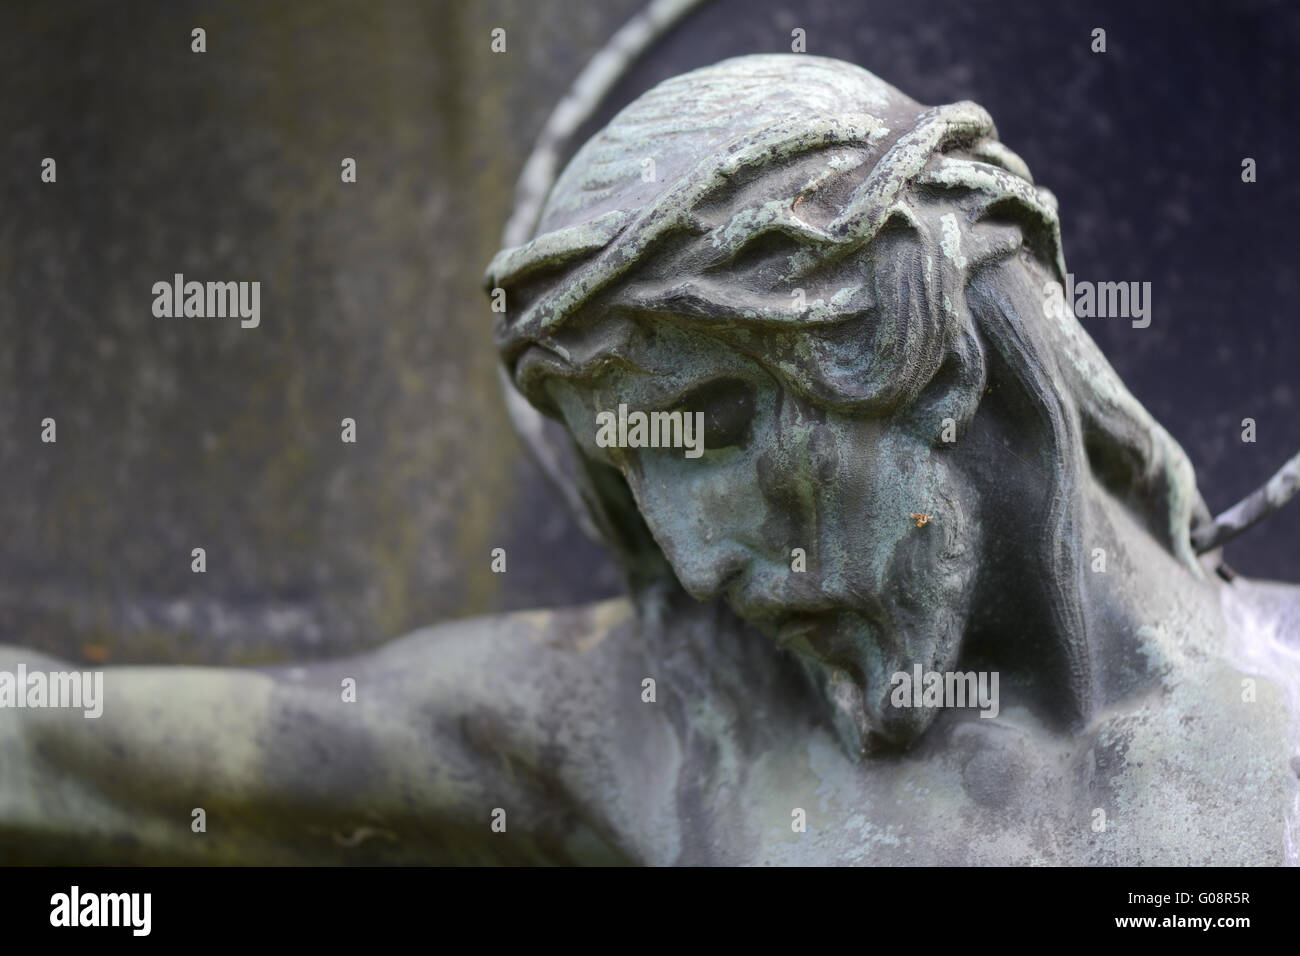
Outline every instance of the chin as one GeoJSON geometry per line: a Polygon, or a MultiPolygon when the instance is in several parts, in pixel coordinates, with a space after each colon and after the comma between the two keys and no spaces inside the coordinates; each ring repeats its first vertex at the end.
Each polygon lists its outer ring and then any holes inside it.
{"type": "Polygon", "coordinates": [[[934,708],[896,707],[893,701],[894,675],[900,672],[910,673],[916,663],[923,662],[926,669],[950,669],[953,664],[953,643],[947,640],[935,640],[932,632],[928,635],[908,635],[901,640],[890,641],[894,646],[868,645],[860,649],[856,676],[861,695],[862,721],[873,750],[890,749],[899,750],[907,748],[923,735],[938,714],[934,708]]]}
{"type": "Polygon", "coordinates": [[[831,709],[852,724],[866,753],[880,753],[904,750],[924,735],[938,714],[938,707],[896,706],[892,701],[895,673],[911,673],[917,663],[927,670],[951,671],[956,667],[961,635],[960,621],[951,613],[916,615],[900,614],[890,622],[876,624],[857,612],[845,611],[828,617],[816,627],[789,627],[778,631],[780,643],[803,659],[807,667],[816,672],[831,709]]]}

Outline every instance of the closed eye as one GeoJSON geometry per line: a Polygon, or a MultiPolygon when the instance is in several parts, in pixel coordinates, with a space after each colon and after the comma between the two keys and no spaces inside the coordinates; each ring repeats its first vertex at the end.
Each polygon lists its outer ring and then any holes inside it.
{"type": "Polygon", "coordinates": [[[745,444],[749,438],[755,405],[754,389],[740,379],[719,379],[698,387],[681,398],[674,409],[690,414],[700,412],[704,414],[704,450],[716,450],[745,444]]]}

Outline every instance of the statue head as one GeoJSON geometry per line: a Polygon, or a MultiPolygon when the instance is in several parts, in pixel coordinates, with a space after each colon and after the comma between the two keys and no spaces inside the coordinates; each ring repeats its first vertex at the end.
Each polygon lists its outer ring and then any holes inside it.
{"type": "Polygon", "coordinates": [[[988,113],[970,101],[927,109],[855,65],[804,54],[740,57],[669,80],[635,100],[575,155],[549,195],[533,240],[493,259],[486,284],[507,290],[495,334],[505,371],[530,404],[566,426],[577,452],[579,489],[595,523],[640,588],[662,573],[698,599],[723,598],[735,613],[824,673],[845,675],[862,734],[878,745],[905,746],[923,731],[934,711],[890,706],[891,675],[918,665],[945,672],[973,651],[1028,663],[1063,722],[1085,720],[1095,697],[1082,578],[1089,555],[1087,490],[1120,501],[1188,574],[1200,575],[1188,533],[1206,515],[1186,455],[1130,394],[1076,320],[1050,289],[1066,280],[1055,201],[997,136],[988,113]],[[704,414],[704,454],[694,458],[673,447],[603,447],[597,416],[620,407],[704,414]]]}

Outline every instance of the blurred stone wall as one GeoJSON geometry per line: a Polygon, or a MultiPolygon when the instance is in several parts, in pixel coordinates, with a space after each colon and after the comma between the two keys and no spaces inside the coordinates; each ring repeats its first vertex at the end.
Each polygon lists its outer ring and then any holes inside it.
{"type": "Polygon", "coordinates": [[[615,591],[620,581],[601,553],[578,536],[510,430],[498,392],[487,301],[478,284],[509,210],[514,181],[536,131],[575,73],[636,5],[625,0],[589,9],[561,3],[390,3],[29,3],[0,13],[0,128],[4,129],[0,230],[0,639],[93,659],[253,662],[334,653],[374,643],[432,621],[502,608],[587,599],[615,591]],[[261,325],[243,330],[237,320],[153,317],[151,285],[178,272],[197,280],[261,280],[261,325]],[[46,155],[57,160],[57,183],[42,185],[38,171],[46,155]],[[490,572],[493,547],[507,548],[507,575],[490,572]],[[490,53],[490,30],[507,29],[507,53],[490,53]],[[40,421],[55,418],[58,443],[41,444],[40,421]],[[207,30],[207,53],[191,53],[191,28],[207,30]],[[343,157],[357,160],[357,183],[339,181],[343,157]],[[357,420],[357,443],[340,441],[343,417],[357,420]],[[206,549],[206,574],[191,573],[194,547],[206,549]]]}
{"type": "MultiPolygon", "coordinates": [[[[73,659],[253,663],[350,652],[436,620],[526,606],[571,604],[616,592],[620,580],[601,550],[582,539],[512,434],[497,389],[488,308],[478,280],[500,237],[518,171],[546,115],[588,59],[641,2],[129,2],[6,3],[0,28],[0,640],[43,648],[73,659]],[[151,285],[180,271],[189,279],[261,281],[261,327],[241,330],[237,319],[155,319],[151,285]],[[508,574],[490,572],[492,548],[507,549],[508,574]],[[342,158],[357,159],[358,182],[339,182],[342,158]],[[39,182],[44,156],[57,159],[57,183],[39,182]],[[342,418],[357,420],[357,444],[340,442],[342,418]],[[190,52],[192,28],[207,30],[207,53],[190,52]],[[40,442],[43,418],[57,420],[58,443],[40,442]],[[207,573],[191,573],[192,548],[206,549],[207,573]],[[490,52],[492,28],[506,29],[507,52],[490,52]]],[[[1293,316],[1300,132],[1292,121],[1300,18],[1281,1],[1044,4],[1032,0],[790,3],[714,0],[676,29],[618,89],[603,117],[658,79],[738,53],[789,51],[791,29],[805,29],[808,51],[863,64],[924,103],[973,98],[992,111],[1003,137],[1060,198],[1068,264],[1080,279],[1152,281],[1153,325],[1137,331],[1119,319],[1084,322],[1138,396],[1188,449],[1216,511],[1254,487],[1300,446],[1300,341],[1293,316]],[[1241,157],[1257,158],[1259,182],[1240,182],[1241,157]],[[1257,419],[1258,443],[1242,445],[1239,421],[1257,419]],[[1108,29],[1108,52],[1089,51],[1093,27],[1108,29]]],[[[1228,549],[1239,571],[1300,579],[1300,504],[1228,549]]]]}

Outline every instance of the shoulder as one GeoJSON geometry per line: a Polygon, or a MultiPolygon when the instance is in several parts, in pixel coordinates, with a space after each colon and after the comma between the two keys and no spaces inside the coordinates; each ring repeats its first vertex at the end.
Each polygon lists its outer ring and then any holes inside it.
{"type": "Polygon", "coordinates": [[[401,665],[431,652],[466,658],[468,663],[478,656],[497,652],[521,653],[527,656],[554,654],[570,660],[577,660],[625,639],[635,623],[633,606],[626,597],[618,597],[595,603],[562,608],[526,610],[449,622],[421,629],[394,640],[374,653],[376,661],[401,665]]]}
{"type": "Polygon", "coordinates": [[[290,723],[315,716],[326,724],[363,729],[373,746],[435,746],[443,755],[456,751],[500,764],[513,758],[531,766],[563,749],[566,760],[584,759],[583,749],[595,749],[612,730],[609,711],[618,698],[635,694],[634,676],[639,649],[636,618],[630,603],[622,598],[572,608],[524,611],[455,621],[417,630],[366,653],[349,658],[262,670],[260,674],[272,681],[277,715],[290,723]]]}
{"type": "Polygon", "coordinates": [[[624,597],[570,608],[522,611],[446,623],[417,630],[364,655],[305,668],[278,668],[267,672],[282,682],[316,671],[334,671],[343,679],[345,670],[355,676],[359,698],[365,684],[395,705],[399,700],[408,706],[435,705],[443,708],[475,702],[503,711],[538,710],[553,706],[557,700],[592,694],[593,689],[607,684],[610,673],[638,651],[637,624],[632,606],[624,597]]]}

